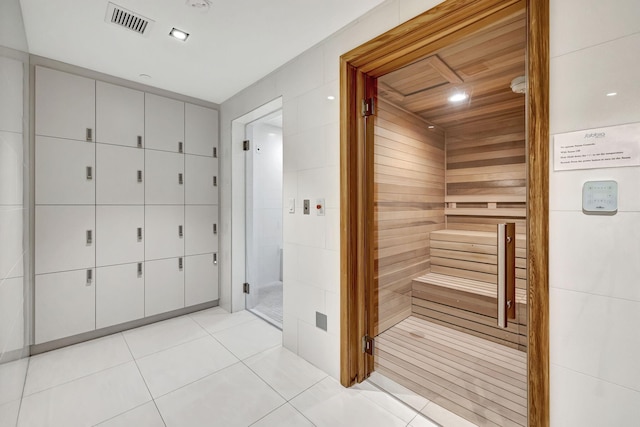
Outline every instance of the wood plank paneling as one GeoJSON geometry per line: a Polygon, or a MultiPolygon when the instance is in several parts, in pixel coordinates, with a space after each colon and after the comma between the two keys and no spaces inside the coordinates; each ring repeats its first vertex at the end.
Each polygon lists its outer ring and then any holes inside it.
{"type": "Polygon", "coordinates": [[[374,258],[375,267],[374,280],[378,305],[375,326],[376,334],[382,332],[411,314],[411,280],[429,271],[429,232],[444,229],[444,136],[441,131],[430,130],[424,120],[396,107],[379,96],[374,123],[374,258]]]}

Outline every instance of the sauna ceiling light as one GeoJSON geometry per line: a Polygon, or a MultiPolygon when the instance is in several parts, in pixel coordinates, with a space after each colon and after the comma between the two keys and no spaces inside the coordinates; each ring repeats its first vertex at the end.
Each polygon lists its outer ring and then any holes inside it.
{"type": "Polygon", "coordinates": [[[463,92],[459,92],[461,93],[456,93],[450,96],[448,99],[451,102],[458,102],[466,100],[468,98],[468,94],[467,94],[463,92]]]}
{"type": "Polygon", "coordinates": [[[186,41],[189,36],[189,34],[185,32],[174,27],[170,32],[169,35],[177,39],[182,41],[186,41]]]}
{"type": "Polygon", "coordinates": [[[617,92],[609,92],[611,93],[607,93],[606,96],[608,97],[612,97],[617,95],[617,92]]]}

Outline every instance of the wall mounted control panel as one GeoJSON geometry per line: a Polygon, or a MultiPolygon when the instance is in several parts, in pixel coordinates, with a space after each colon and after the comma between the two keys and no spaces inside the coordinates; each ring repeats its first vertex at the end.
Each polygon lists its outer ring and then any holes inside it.
{"type": "Polygon", "coordinates": [[[589,181],[584,183],[582,195],[582,208],[584,213],[589,214],[612,215],[616,213],[618,208],[618,182],[611,180],[604,181],[589,181]]]}

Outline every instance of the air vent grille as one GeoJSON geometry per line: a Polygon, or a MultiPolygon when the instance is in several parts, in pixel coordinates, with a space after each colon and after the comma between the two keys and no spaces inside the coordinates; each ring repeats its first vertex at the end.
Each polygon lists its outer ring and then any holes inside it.
{"type": "Polygon", "coordinates": [[[154,22],[154,21],[141,15],[109,2],[107,8],[107,12],[105,17],[105,21],[128,29],[142,35],[147,35],[154,22]]]}

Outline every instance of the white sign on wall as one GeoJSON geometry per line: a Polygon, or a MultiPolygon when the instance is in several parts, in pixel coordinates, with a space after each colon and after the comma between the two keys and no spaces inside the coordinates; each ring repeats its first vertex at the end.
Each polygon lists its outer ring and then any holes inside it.
{"type": "Polygon", "coordinates": [[[568,170],[636,166],[640,165],[640,123],[586,130],[554,135],[554,171],[568,170]]]}

